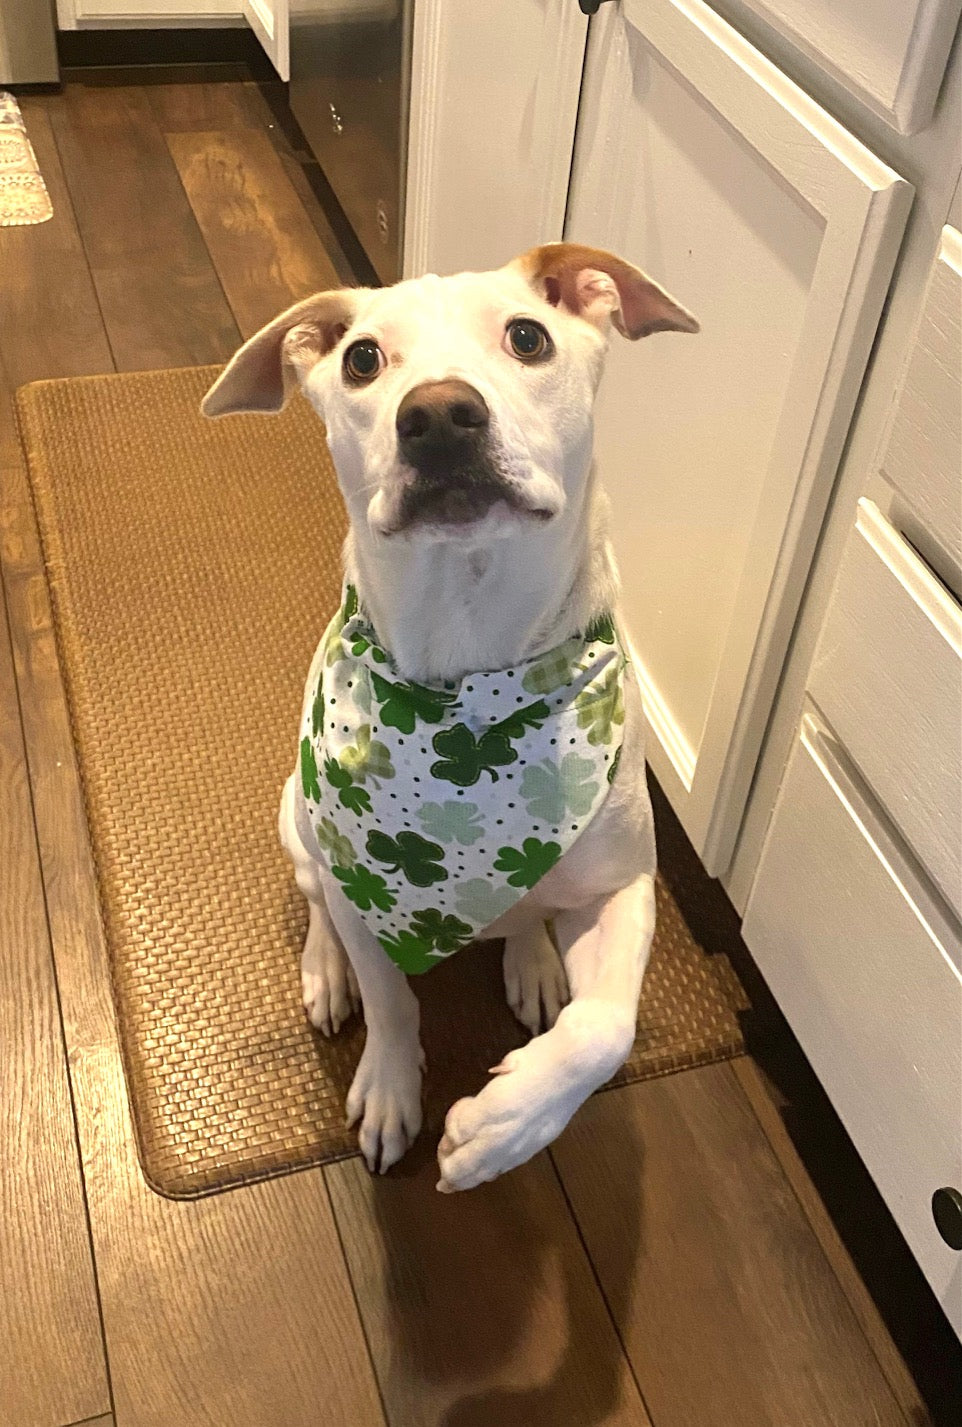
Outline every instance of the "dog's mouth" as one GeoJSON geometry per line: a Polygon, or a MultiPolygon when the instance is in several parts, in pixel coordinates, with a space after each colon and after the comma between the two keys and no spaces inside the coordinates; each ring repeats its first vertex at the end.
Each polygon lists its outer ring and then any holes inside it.
{"type": "Polygon", "coordinates": [[[401,491],[395,519],[391,523],[389,534],[406,532],[420,527],[440,528],[450,535],[475,526],[500,505],[507,512],[539,522],[549,521],[556,512],[533,503],[513,484],[497,473],[485,462],[445,471],[443,476],[421,471],[409,472],[409,479],[401,491]]]}

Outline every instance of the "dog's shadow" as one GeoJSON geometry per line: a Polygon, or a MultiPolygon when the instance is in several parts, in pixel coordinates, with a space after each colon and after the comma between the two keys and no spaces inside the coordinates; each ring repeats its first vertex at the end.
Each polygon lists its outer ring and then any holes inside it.
{"type": "MultiPolygon", "coordinates": [[[[618,1160],[627,1156],[638,1172],[606,1177],[600,1167],[579,1166],[580,1194],[607,1196],[606,1221],[619,1224],[618,1241],[604,1253],[606,1306],[580,1234],[591,1240],[590,1224],[577,1222],[552,1158],[547,1153],[502,1179],[463,1194],[437,1195],[435,1153],[446,1104],[483,1086],[485,1065],[474,1064],[488,1052],[490,1029],[478,1043],[452,1047],[435,1033],[432,1003],[452,1005],[435,976],[422,1004],[429,1087],[426,1130],[402,1164],[373,1186],[373,1210],[388,1282],[382,1285],[388,1352],[380,1367],[391,1379],[382,1383],[388,1403],[406,1400],[400,1416],[430,1427],[582,1427],[632,1417],[617,1410],[623,1395],[634,1391],[614,1326],[627,1314],[642,1231],[642,1149],[636,1128],[624,1122],[619,1130],[618,1160]],[[612,1193],[624,1201],[612,1206],[612,1193]]],[[[568,1130],[564,1158],[591,1153],[590,1103],[568,1130]]],[[[507,1015],[500,1023],[507,1048],[524,1040],[507,1015]]],[[[488,979],[484,991],[504,997],[489,966],[478,973],[488,979]]],[[[491,1023],[487,997],[477,1023],[491,1023]]]]}

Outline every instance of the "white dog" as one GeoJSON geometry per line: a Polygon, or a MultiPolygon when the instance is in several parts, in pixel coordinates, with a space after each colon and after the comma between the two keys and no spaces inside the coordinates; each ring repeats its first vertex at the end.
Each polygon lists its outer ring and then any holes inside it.
{"type": "Polygon", "coordinates": [[[304,702],[300,765],[283,790],[279,832],[311,911],[302,965],[304,1002],[312,1022],[330,1034],[363,1002],[368,1037],[346,1104],[369,1168],[383,1171],[399,1159],[420,1131],[422,1069],[418,1006],[404,972],[420,971],[478,936],[503,939],[507,1000],[534,1037],[496,1067],[486,1088],[450,1108],[438,1153],[442,1192],[471,1188],[522,1163],[555,1139],[580,1104],[626,1060],[634,1040],[638,1001],[654,928],[655,843],[645,775],[642,699],[610,625],[618,584],[607,533],[608,510],[592,462],[592,411],[611,324],[631,340],[662,330],[697,332],[696,320],[639,270],[603,251],[560,242],[532,250],[496,272],[406,280],[389,289],[327,291],[295,305],[242,346],[204,400],[205,414],[280,410],[296,380],[322,419],[349,514],[345,602],[314,657],[304,702]]]}

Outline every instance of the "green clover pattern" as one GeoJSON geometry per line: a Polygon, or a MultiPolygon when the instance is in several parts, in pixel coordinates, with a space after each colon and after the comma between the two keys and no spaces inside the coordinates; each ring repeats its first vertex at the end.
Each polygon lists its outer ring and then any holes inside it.
{"type": "Polygon", "coordinates": [[[454,888],[456,909],[464,917],[469,919],[479,930],[483,930],[494,923],[516,903],[517,895],[510,887],[498,885],[484,877],[475,877],[458,882],[454,888]]]}
{"type": "Polygon", "coordinates": [[[590,811],[599,790],[599,783],[590,779],[595,767],[592,761],[572,752],[557,762],[548,759],[525,769],[521,785],[521,793],[532,816],[548,824],[559,825],[568,813],[576,817],[586,817],[590,811]]]}
{"type": "Polygon", "coordinates": [[[448,879],[448,870],[441,864],[444,855],[442,847],[409,830],[401,830],[396,838],[377,830],[371,830],[368,835],[366,846],[368,854],[376,861],[386,865],[390,872],[400,872],[413,886],[426,887],[448,879]]]}
{"type": "Polygon", "coordinates": [[[412,919],[412,929],[437,952],[444,955],[452,954],[473,937],[472,926],[451,915],[445,915],[436,908],[419,909],[412,919]]]}
{"type": "Polygon", "coordinates": [[[569,640],[543,656],[531,665],[523,677],[522,684],[526,692],[543,696],[552,693],[570,683],[580,671],[578,656],[584,650],[580,640],[569,640]]]}
{"type": "Polygon", "coordinates": [[[624,724],[624,704],[622,670],[615,662],[603,676],[600,689],[589,689],[578,695],[575,703],[578,710],[578,727],[587,730],[587,741],[594,746],[606,746],[614,741],[614,726],[624,724]]]}
{"type": "Polygon", "coordinates": [[[435,735],[431,745],[441,757],[430,768],[431,775],[463,787],[471,786],[478,782],[484,772],[495,782],[499,781],[496,768],[508,766],[517,760],[518,755],[511,742],[522,738],[526,729],[537,730],[550,715],[549,707],[541,700],[525,707],[486,729],[479,737],[466,724],[460,723],[435,735]]]}
{"type": "Polygon", "coordinates": [[[457,697],[452,693],[442,690],[431,689],[414,683],[404,682],[393,683],[379,674],[372,673],[371,677],[375,696],[380,706],[380,721],[386,727],[393,727],[405,734],[412,734],[419,719],[424,723],[437,724],[442,721],[446,709],[457,697]]]}
{"type": "Polygon", "coordinates": [[[521,850],[506,845],[500,848],[494,867],[509,874],[506,879],[510,885],[530,889],[554,866],[561,854],[561,845],[554,841],[544,842],[534,836],[524,839],[521,850]]]}
{"type": "Polygon", "coordinates": [[[396,903],[397,897],[389,888],[384,878],[362,865],[358,864],[351,868],[333,867],[334,876],[342,882],[345,896],[362,911],[370,911],[374,906],[387,913],[396,903]]]}
{"type": "Polygon", "coordinates": [[[437,958],[432,956],[430,946],[415,932],[408,928],[401,928],[395,933],[381,933],[378,938],[380,944],[402,972],[411,976],[423,973],[436,963],[437,958]]]}
{"type": "Polygon", "coordinates": [[[423,803],[416,812],[425,833],[445,844],[457,843],[463,846],[472,846],[485,834],[478,805],[467,801],[447,800],[443,803],[431,802],[423,803]]]}
{"type": "Polygon", "coordinates": [[[372,738],[370,725],[364,723],[357,731],[355,744],[342,750],[340,756],[341,766],[347,770],[355,782],[362,783],[370,778],[378,787],[381,781],[395,778],[395,771],[388,748],[383,742],[372,738]]]}
{"type": "Polygon", "coordinates": [[[358,814],[371,811],[371,798],[366,789],[354,785],[353,779],[349,771],[340,764],[337,759],[329,758],[324,763],[324,772],[327,782],[338,791],[338,801],[345,807],[358,814]]]}
{"type": "Polygon", "coordinates": [[[316,802],[320,799],[320,789],[317,765],[312,743],[310,738],[306,736],[301,740],[300,751],[300,759],[302,784],[305,796],[316,802]]]}

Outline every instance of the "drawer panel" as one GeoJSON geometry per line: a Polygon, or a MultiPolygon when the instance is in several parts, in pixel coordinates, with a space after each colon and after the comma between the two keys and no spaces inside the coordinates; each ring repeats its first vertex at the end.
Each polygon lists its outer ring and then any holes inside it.
{"type": "Polygon", "coordinates": [[[872,503],[864,498],[858,505],[856,525],[849,538],[810,677],[809,692],[954,912],[962,917],[962,609],[872,503]]]}
{"type": "Polygon", "coordinates": [[[962,1123],[959,1106],[962,1077],[962,952],[957,935],[917,881],[885,825],[847,771],[832,740],[811,715],[805,715],[771,824],[743,926],[744,937],[956,1331],[962,1336],[962,1259],[941,1240],[929,1209],[932,1193],[941,1186],[962,1187],[962,1123]]]}
{"type": "Polygon", "coordinates": [[[926,526],[957,564],[962,568],[962,490],[959,483],[962,448],[962,234],[948,226],[942,232],[940,249],[927,289],[921,320],[906,367],[893,421],[881,459],[881,472],[908,498],[926,526]]]}
{"type": "Polygon", "coordinates": [[[932,116],[959,16],[960,0],[751,0],[751,7],[898,131],[912,134],[926,125],[932,116]]]}

